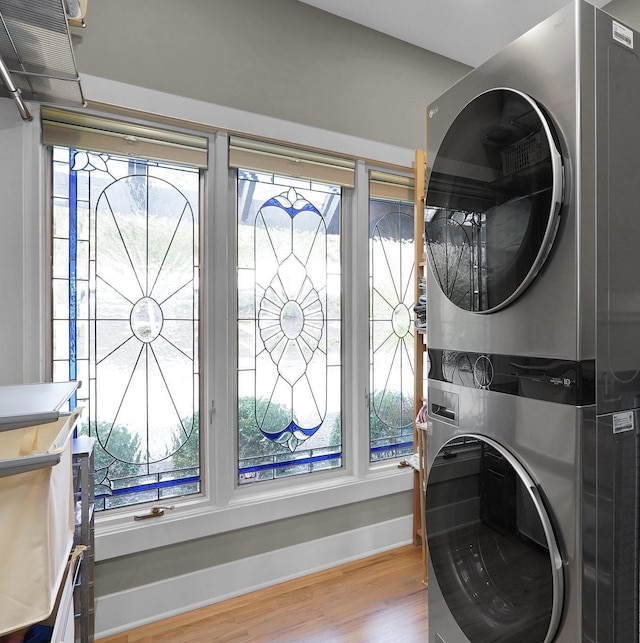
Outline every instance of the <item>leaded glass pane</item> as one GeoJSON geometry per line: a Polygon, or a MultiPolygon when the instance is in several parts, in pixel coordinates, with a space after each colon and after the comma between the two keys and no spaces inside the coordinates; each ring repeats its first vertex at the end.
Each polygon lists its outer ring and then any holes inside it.
{"type": "Polygon", "coordinates": [[[341,188],[302,180],[239,170],[238,175],[238,469],[240,484],[296,475],[341,466],[341,257],[340,230],[341,188]]]}
{"type": "Polygon", "coordinates": [[[68,320],[54,320],[53,325],[53,339],[54,349],[53,356],[54,360],[65,359],[69,353],[69,327],[68,320]]]}
{"type": "Polygon", "coordinates": [[[99,510],[200,492],[198,318],[199,226],[199,170],[139,159],[124,158],[54,147],[54,236],[53,287],[54,340],[54,380],[81,379],[75,403],[84,408],[79,431],[96,437],[96,505],[99,510]]]}
{"type": "Polygon", "coordinates": [[[54,279],[58,278],[67,279],[69,275],[69,246],[68,239],[54,238],[53,243],[53,268],[52,275],[54,279]]]}
{"type": "Polygon", "coordinates": [[[53,279],[52,288],[52,293],[53,299],[52,303],[53,309],[53,319],[69,319],[69,291],[68,280],[64,279],[53,279]]]}
{"type": "MultiPolygon", "coordinates": [[[[76,322],[76,353],[77,359],[88,359],[89,355],[89,348],[88,344],[89,340],[89,324],[86,316],[76,322]]],[[[88,377],[85,376],[81,381],[88,381],[88,377]]]]}
{"type": "Polygon", "coordinates": [[[77,236],[78,240],[89,241],[89,203],[78,201],[77,208],[77,236]]]}
{"type": "Polygon", "coordinates": [[[69,360],[53,360],[53,381],[63,381],[68,380],[69,366],[69,360]]]}
{"type": "Polygon", "coordinates": [[[408,454],[413,450],[414,380],[414,336],[413,321],[415,265],[413,204],[375,199],[370,200],[370,400],[370,460],[376,461],[408,454]]]}

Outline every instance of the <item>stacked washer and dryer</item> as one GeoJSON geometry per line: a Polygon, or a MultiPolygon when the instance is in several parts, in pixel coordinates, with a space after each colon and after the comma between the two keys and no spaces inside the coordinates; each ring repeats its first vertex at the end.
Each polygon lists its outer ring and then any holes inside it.
{"type": "Polygon", "coordinates": [[[429,552],[429,640],[435,643],[531,643],[566,642],[633,643],[639,641],[638,596],[640,342],[640,35],[594,6],[575,0],[459,81],[428,108],[426,223],[429,368],[427,394],[429,425],[427,453],[426,529],[429,552]]]}

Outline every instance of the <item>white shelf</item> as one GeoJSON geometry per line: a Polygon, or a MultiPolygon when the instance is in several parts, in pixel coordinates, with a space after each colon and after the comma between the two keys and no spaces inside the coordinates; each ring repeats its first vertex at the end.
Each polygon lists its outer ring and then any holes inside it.
{"type": "Polygon", "coordinates": [[[57,420],[60,416],[60,410],[79,386],[79,382],[72,381],[70,382],[54,382],[18,385],[0,386],[0,431],[35,425],[57,420]]]}

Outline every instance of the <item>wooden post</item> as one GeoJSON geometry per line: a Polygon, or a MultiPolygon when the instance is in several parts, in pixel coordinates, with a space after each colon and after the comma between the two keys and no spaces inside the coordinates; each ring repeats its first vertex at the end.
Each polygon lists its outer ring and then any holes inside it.
{"type": "MultiPolygon", "coordinates": [[[[414,215],[415,273],[415,302],[417,303],[421,293],[420,286],[420,277],[423,273],[424,267],[424,217],[426,178],[426,154],[424,150],[415,149],[414,215]]],[[[426,569],[426,540],[423,527],[423,476],[419,471],[415,471],[414,478],[413,543],[423,548],[423,582],[427,582],[426,569]]],[[[414,417],[418,414],[423,402],[423,369],[425,344],[421,333],[414,330],[414,369],[415,379],[414,402],[414,417]]],[[[413,437],[414,448],[416,452],[424,448],[425,442],[422,432],[414,425],[413,437]]],[[[420,467],[424,462],[424,453],[419,453],[420,467]]]]}

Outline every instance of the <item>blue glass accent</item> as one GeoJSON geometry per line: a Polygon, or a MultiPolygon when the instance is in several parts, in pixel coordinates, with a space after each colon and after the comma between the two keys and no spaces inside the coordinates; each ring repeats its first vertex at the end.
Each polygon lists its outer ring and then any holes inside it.
{"type": "Polygon", "coordinates": [[[305,428],[301,427],[292,420],[287,427],[283,430],[279,432],[275,433],[268,433],[260,429],[262,434],[269,439],[275,442],[285,434],[290,433],[292,434],[297,431],[300,432],[309,437],[313,436],[318,429],[319,429],[321,425],[316,426],[311,428],[305,428]]]}
{"type": "Polygon", "coordinates": [[[279,201],[277,197],[274,197],[265,202],[262,207],[273,206],[283,210],[288,213],[291,218],[293,218],[301,212],[306,211],[311,211],[321,216],[321,214],[317,208],[308,202],[301,208],[290,207],[286,207],[279,201]]]}
{"type": "Polygon", "coordinates": [[[192,476],[186,478],[171,480],[140,485],[118,489],[114,489],[111,494],[95,494],[96,499],[107,498],[124,495],[128,495],[140,492],[156,490],[164,488],[169,488],[186,484],[196,483],[200,482],[200,476],[192,476]]]}
{"type": "MultiPolygon", "coordinates": [[[[73,381],[77,379],[77,346],[76,341],[77,319],[77,209],[77,172],[70,169],[69,176],[69,282],[69,379],[73,381]]],[[[69,168],[73,167],[73,158],[75,154],[75,149],[69,148],[69,168]]],[[[76,408],[77,398],[75,391],[70,400],[70,409],[76,408]]]]}
{"type": "Polygon", "coordinates": [[[307,457],[301,459],[280,461],[273,463],[243,467],[239,467],[239,473],[242,474],[270,470],[283,468],[289,466],[295,466],[305,464],[309,464],[324,461],[339,459],[342,457],[341,451],[337,453],[333,453],[307,457]]]}
{"type": "Polygon", "coordinates": [[[409,442],[398,443],[390,445],[379,446],[377,447],[372,447],[371,450],[372,453],[389,451],[398,450],[406,448],[413,448],[413,441],[407,441],[409,442]]]}
{"type": "Polygon", "coordinates": [[[306,435],[310,437],[315,434],[315,432],[319,429],[321,425],[318,425],[314,427],[309,428],[305,428],[301,427],[294,422],[291,422],[288,428],[291,432],[295,431],[299,431],[306,435]]]}

